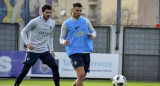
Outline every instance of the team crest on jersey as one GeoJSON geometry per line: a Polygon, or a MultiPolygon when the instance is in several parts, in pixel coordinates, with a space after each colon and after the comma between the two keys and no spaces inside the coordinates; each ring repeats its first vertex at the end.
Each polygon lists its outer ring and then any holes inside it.
{"type": "Polygon", "coordinates": [[[27,56],[26,61],[29,61],[31,59],[28,57],[27,56]]]}
{"type": "Polygon", "coordinates": [[[77,61],[74,61],[74,64],[77,65],[77,61]]]}
{"type": "Polygon", "coordinates": [[[50,30],[52,29],[52,26],[49,26],[50,30]]]}

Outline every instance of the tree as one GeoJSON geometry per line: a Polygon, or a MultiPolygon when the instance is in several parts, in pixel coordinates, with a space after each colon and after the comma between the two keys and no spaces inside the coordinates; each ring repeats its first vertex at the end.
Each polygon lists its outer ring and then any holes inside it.
{"type": "MultiPolygon", "coordinates": [[[[127,7],[123,7],[121,10],[121,25],[124,26],[136,25],[137,23],[136,15],[136,11],[132,8],[127,7]]],[[[113,9],[110,11],[111,13],[107,15],[107,13],[105,19],[104,20],[105,24],[109,25],[113,25],[117,24],[117,10],[113,10],[113,9]]]]}

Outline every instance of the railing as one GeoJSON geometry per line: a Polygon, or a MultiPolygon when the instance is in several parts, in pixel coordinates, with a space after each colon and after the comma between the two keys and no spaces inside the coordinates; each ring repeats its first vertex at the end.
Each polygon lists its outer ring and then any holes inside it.
{"type": "Polygon", "coordinates": [[[97,2],[99,0],[87,0],[90,2],[97,2]]]}

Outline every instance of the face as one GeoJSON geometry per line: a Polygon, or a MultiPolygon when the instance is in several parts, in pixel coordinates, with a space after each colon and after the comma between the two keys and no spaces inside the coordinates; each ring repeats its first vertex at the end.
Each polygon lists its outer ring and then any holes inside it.
{"type": "Polygon", "coordinates": [[[48,20],[50,18],[51,14],[51,10],[46,9],[43,13],[42,11],[42,15],[44,19],[48,20]]]}
{"type": "Polygon", "coordinates": [[[81,7],[77,7],[77,6],[73,8],[72,9],[72,16],[75,18],[79,18],[82,12],[82,8],[81,7]]]}

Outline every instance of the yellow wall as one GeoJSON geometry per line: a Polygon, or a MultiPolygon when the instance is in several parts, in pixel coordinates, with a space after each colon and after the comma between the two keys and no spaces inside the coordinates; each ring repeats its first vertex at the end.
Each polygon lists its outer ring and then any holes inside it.
{"type": "MultiPolygon", "coordinates": [[[[57,9],[55,10],[56,14],[58,17],[57,21],[61,23],[64,23],[62,22],[71,16],[71,12],[70,9],[72,8],[72,4],[77,1],[81,3],[83,5],[83,9],[81,9],[85,11],[85,15],[82,16],[87,17],[91,16],[90,15],[90,9],[89,5],[91,5],[89,1],[87,0],[58,0],[57,9]],[[62,9],[66,10],[66,14],[65,16],[61,16],[60,13],[62,9]]],[[[117,13],[116,15],[117,9],[117,0],[98,0],[97,3],[97,11],[95,11],[99,14],[98,16],[102,18],[97,20],[100,22],[104,25],[105,24],[109,24],[104,20],[107,20],[109,17],[112,22],[112,19],[115,23],[116,21],[117,13]],[[101,13],[98,13],[99,12],[101,13]]],[[[132,14],[133,16],[128,20],[132,21],[136,21],[137,24],[138,18],[138,0],[121,0],[121,7],[122,5],[121,9],[123,10],[125,8],[126,10],[126,8],[130,10],[130,9],[134,9],[131,11],[134,11],[134,14],[132,14]]],[[[89,19],[92,20],[92,19],[93,18],[89,19]]],[[[125,21],[127,20],[122,20],[125,21]]]]}
{"type": "MultiPolygon", "coordinates": [[[[106,18],[111,16],[113,12],[115,14],[117,11],[117,0],[102,0],[102,8],[101,6],[102,10],[102,14],[101,15],[102,19],[102,23],[106,24],[105,23],[105,20],[106,18]]],[[[133,11],[137,14],[134,14],[133,19],[139,20],[138,19],[138,0],[121,0],[121,10],[125,8],[132,9],[133,9],[133,11]]]]}

